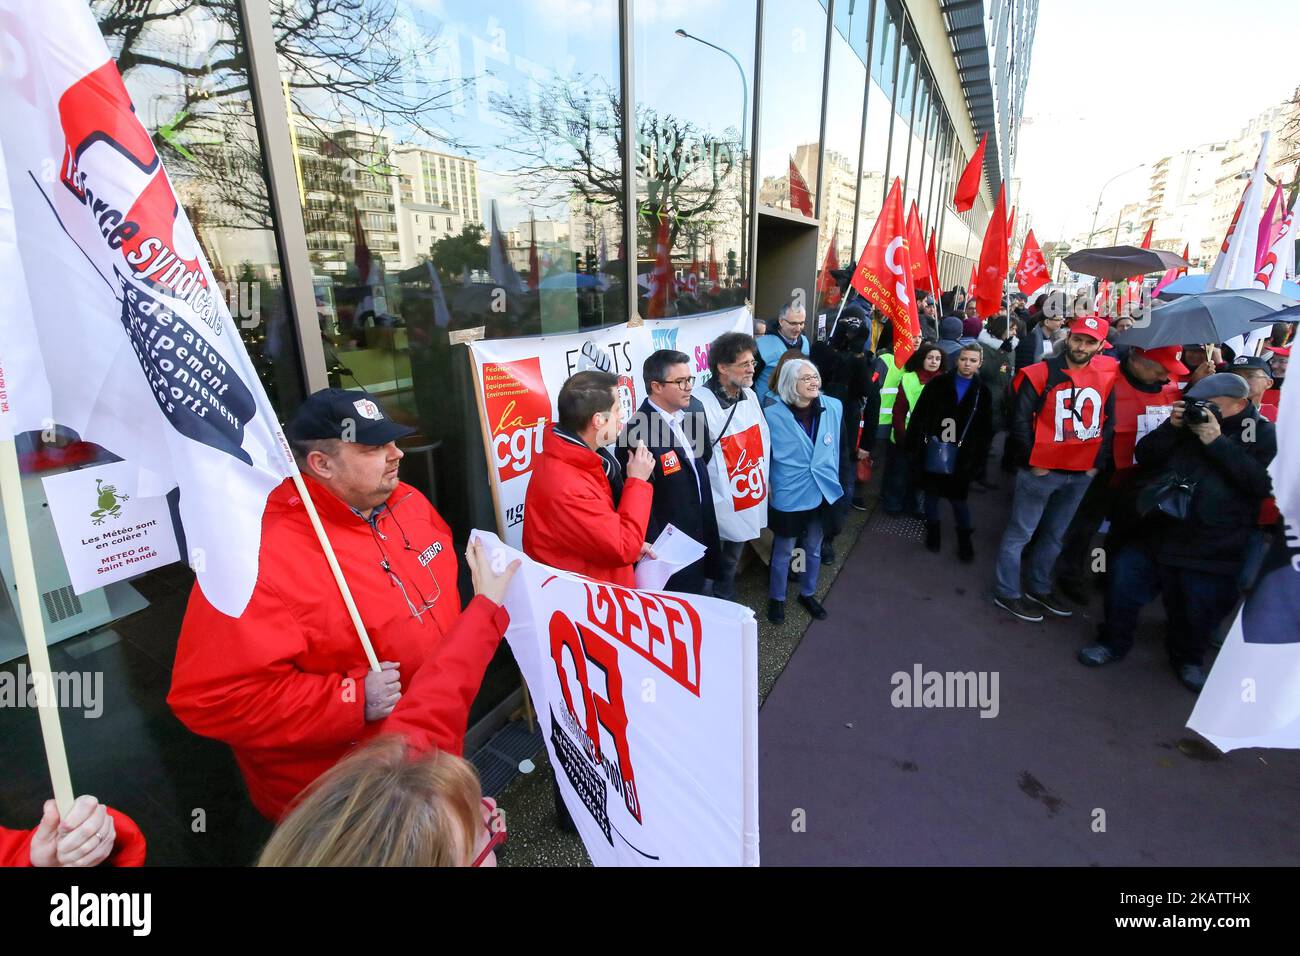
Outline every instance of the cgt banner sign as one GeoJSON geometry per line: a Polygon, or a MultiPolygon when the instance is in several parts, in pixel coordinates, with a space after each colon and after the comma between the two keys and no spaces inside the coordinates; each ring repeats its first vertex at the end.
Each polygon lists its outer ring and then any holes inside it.
{"type": "Polygon", "coordinates": [[[506,638],[523,674],[537,712],[558,786],[593,862],[599,866],[758,865],[757,782],[757,630],[752,610],[726,601],[683,594],[632,590],[560,571],[532,561],[488,532],[474,531],[499,568],[518,558],[522,563],[505,598],[511,621],[506,638]]]}
{"type": "Polygon", "coordinates": [[[644,361],[657,349],[674,349],[688,355],[697,388],[710,378],[708,360],[709,344],[725,331],[751,331],[752,318],[747,306],[724,312],[686,318],[648,321],[636,328],[624,324],[590,332],[497,340],[482,340],[468,343],[473,360],[483,434],[499,528],[507,543],[521,548],[525,495],[535,459],[542,446],[548,425],[555,419],[557,395],[566,378],[577,372],[596,368],[616,375],[625,417],[630,417],[645,397],[641,373],[644,361]]]}

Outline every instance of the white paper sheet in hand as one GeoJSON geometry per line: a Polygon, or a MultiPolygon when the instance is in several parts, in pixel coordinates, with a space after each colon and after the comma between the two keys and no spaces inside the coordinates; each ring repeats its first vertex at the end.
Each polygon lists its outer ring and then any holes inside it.
{"type": "Polygon", "coordinates": [[[643,558],[635,567],[636,588],[642,590],[662,590],[670,577],[678,571],[701,559],[707,550],[705,546],[669,523],[651,546],[656,558],[643,558]]]}

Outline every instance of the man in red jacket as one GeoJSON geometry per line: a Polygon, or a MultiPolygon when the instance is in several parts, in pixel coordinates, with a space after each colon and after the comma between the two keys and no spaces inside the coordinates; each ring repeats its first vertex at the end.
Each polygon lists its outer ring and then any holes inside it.
{"type": "Polygon", "coordinates": [[[196,584],[183,622],[168,702],[180,720],[194,732],[231,744],[255,806],[267,819],[278,820],[292,799],[358,742],[376,733],[433,654],[445,643],[476,647],[485,653],[439,655],[437,681],[465,690],[444,698],[458,732],[444,734],[438,745],[459,754],[469,706],[459,704],[467,693],[470,700],[509,621],[495,589],[488,598],[480,574],[475,575],[476,596],[462,612],[457,587],[457,564],[450,529],[423,496],[396,477],[402,453],[394,441],[412,431],[393,422],[365,392],[327,389],[308,397],[287,429],[305,481],[383,669],[372,671],[294,483],[289,479],[269,497],[263,518],[258,580],[248,605],[237,619],[215,610],[196,584]]]}
{"type": "Polygon", "coordinates": [[[1044,611],[1060,618],[1073,615],[1052,584],[1052,571],[1061,549],[1064,535],[1088,485],[1111,456],[1114,431],[1113,392],[1118,364],[1095,362],[1108,333],[1108,320],[1092,314],[1075,317],[1061,355],[1027,367],[1017,375],[1009,436],[1011,462],[1024,466],[1017,477],[1012,508],[997,560],[994,603],[1022,621],[1042,621],[1044,611]],[[1027,566],[1022,590],[1022,557],[1027,566]]]}
{"type": "Polygon", "coordinates": [[[653,486],[648,482],[656,461],[641,443],[628,459],[625,479],[619,463],[604,447],[616,441],[624,424],[616,376],[602,371],[583,371],[571,376],[563,385],[557,400],[559,421],[547,433],[528,486],[524,508],[523,550],[530,558],[547,565],[627,587],[635,587],[634,563],[650,550],[645,538],[653,496],[653,486]]]}

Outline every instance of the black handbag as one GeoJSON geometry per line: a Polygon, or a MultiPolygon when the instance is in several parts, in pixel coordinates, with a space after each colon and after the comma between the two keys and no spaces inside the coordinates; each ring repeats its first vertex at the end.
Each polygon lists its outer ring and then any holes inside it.
{"type": "Polygon", "coordinates": [[[1168,473],[1139,491],[1137,499],[1137,509],[1142,518],[1158,511],[1176,520],[1186,520],[1191,512],[1191,505],[1196,486],[1195,482],[1172,473],[1168,473]]]}
{"type": "Polygon", "coordinates": [[[976,415],[979,402],[979,382],[972,382],[971,387],[977,389],[974,404],[970,415],[959,439],[955,442],[939,440],[936,436],[926,436],[924,450],[924,471],[928,474],[946,476],[955,475],[959,450],[976,415]]]}

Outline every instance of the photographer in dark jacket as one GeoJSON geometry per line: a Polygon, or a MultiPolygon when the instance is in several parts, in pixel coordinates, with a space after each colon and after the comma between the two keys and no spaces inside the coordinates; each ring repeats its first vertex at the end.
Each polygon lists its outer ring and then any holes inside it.
{"type": "Polygon", "coordinates": [[[1198,693],[1205,682],[1204,656],[1213,635],[1238,598],[1238,578],[1263,500],[1272,493],[1268,467],[1277,450],[1275,429],[1249,401],[1248,383],[1233,374],[1212,374],[1187,389],[1184,401],[1175,402],[1169,419],[1137,443],[1134,456],[1141,471],[1135,501],[1136,523],[1121,532],[1124,543],[1111,549],[1105,616],[1098,643],[1079,651],[1080,662],[1096,667],[1121,658],[1131,649],[1141,607],[1161,593],[1167,614],[1166,650],[1182,684],[1198,693]]]}

